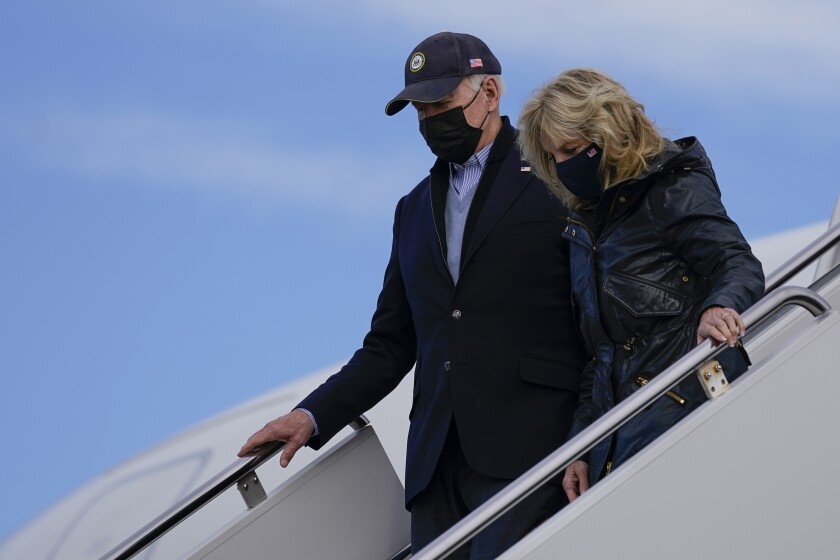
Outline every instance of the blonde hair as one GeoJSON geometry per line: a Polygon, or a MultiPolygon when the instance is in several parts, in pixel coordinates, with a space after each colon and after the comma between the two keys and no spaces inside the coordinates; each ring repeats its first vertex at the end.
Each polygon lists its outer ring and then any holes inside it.
{"type": "Polygon", "coordinates": [[[518,141],[524,158],[529,161],[536,175],[546,183],[558,197],[572,209],[586,208],[588,204],[567,190],[557,176],[554,159],[543,147],[546,140],[562,141],[582,138],[599,146],[603,151],[600,170],[604,190],[621,181],[641,175],[648,167],[649,161],[664,150],[665,141],[653,122],[645,115],[643,105],[634,99],[621,84],[602,72],[592,69],[571,69],[562,73],[536,91],[523,107],[518,124],[520,132],[518,141]]]}

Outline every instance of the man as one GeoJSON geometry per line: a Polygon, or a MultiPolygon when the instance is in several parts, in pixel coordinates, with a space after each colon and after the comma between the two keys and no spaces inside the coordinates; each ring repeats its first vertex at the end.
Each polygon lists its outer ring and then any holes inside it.
{"type": "MultiPolygon", "coordinates": [[[[564,442],[575,407],[584,354],[573,319],[568,272],[568,247],[561,237],[566,212],[520,158],[513,127],[498,111],[503,88],[500,62],[483,42],[474,36],[446,32],[427,37],[410,53],[405,65],[405,89],[386,105],[386,114],[393,115],[411,103],[418,112],[420,132],[437,159],[429,174],[396,206],[392,250],[370,331],[349,363],[307,397],[292,412],[269,423],[247,441],[240,455],[267,441],[287,441],[280,463],[285,467],[303,444],[317,449],[353,419],[383,399],[415,365],[414,385],[406,463],[406,507],[411,511],[413,551],[420,549],[564,442]]],[[[458,553],[464,558],[493,558],[562,506],[566,498],[559,484],[548,484],[486,529],[458,553]]]]}

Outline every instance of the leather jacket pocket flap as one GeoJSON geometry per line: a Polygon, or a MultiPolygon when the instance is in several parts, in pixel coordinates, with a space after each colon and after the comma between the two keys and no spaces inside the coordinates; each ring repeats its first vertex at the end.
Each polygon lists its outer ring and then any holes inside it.
{"type": "Polygon", "coordinates": [[[636,317],[653,316],[672,316],[682,314],[689,306],[691,297],[651,281],[640,278],[617,274],[611,274],[604,284],[604,291],[636,317]]]}
{"type": "Polygon", "coordinates": [[[580,387],[580,369],[566,364],[529,356],[520,356],[519,361],[520,376],[524,381],[579,393],[580,387]]]}

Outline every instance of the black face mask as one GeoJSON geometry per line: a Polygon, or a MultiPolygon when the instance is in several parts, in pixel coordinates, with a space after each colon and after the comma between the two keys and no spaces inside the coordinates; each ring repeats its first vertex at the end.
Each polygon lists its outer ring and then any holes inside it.
{"type": "Polygon", "coordinates": [[[567,190],[577,197],[590,202],[595,202],[600,198],[603,188],[599,171],[602,154],[602,149],[593,143],[572,157],[564,161],[555,163],[557,175],[567,190]]]}
{"type": "Polygon", "coordinates": [[[479,89],[469,103],[463,107],[457,107],[423,119],[419,123],[420,132],[432,152],[443,161],[460,164],[464,163],[474,154],[483,132],[481,128],[489,115],[489,111],[478,128],[472,127],[466,120],[464,111],[476,98],[481,90],[479,89]]]}

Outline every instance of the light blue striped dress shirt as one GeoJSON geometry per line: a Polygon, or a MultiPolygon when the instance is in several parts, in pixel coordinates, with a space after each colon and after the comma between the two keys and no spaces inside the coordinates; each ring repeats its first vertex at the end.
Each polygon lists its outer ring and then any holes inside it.
{"type": "Polygon", "coordinates": [[[486,164],[492,143],[472,156],[462,165],[450,163],[450,187],[447,194],[445,214],[446,225],[447,259],[447,265],[453,280],[457,284],[459,277],[464,229],[469,210],[478,184],[486,164]]]}

